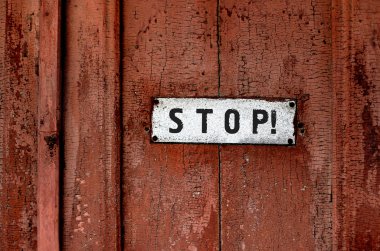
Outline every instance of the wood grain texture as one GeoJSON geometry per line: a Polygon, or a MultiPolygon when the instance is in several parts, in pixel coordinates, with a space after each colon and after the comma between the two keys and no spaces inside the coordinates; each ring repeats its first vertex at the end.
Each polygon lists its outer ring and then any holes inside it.
{"type": "Polygon", "coordinates": [[[122,186],[123,240],[125,250],[217,250],[219,245],[218,234],[218,146],[212,145],[152,144],[150,138],[151,113],[153,97],[180,97],[217,96],[218,79],[216,19],[217,2],[200,0],[136,1],[123,1],[123,73],[122,92],[124,137],[123,142],[123,167],[122,186]]]}
{"type": "Polygon", "coordinates": [[[64,118],[64,150],[63,209],[62,250],[120,250],[120,203],[119,199],[120,183],[120,98],[119,65],[119,0],[73,0],[67,2],[64,6],[65,23],[66,29],[64,34],[66,43],[64,65],[64,118]]]}
{"type": "Polygon", "coordinates": [[[334,65],[333,70],[334,92],[334,187],[334,250],[380,250],[380,150],[380,45],[380,2],[374,0],[356,1],[334,0],[333,5],[334,9],[332,13],[333,27],[333,53],[334,65]]]}
{"type": "Polygon", "coordinates": [[[259,146],[221,146],[222,222],[222,250],[331,250],[332,242],[331,162],[332,158],[332,107],[331,60],[331,2],[326,0],[306,1],[301,0],[293,1],[278,0],[270,1],[250,1],[222,0],[220,4],[221,72],[221,96],[240,97],[269,97],[296,98],[298,102],[298,121],[302,123],[297,135],[297,145],[293,147],[259,146]]]}
{"type": "Polygon", "coordinates": [[[60,98],[61,100],[60,89],[60,29],[61,25],[60,20],[60,0],[42,0],[40,3],[39,44],[40,42],[39,59],[39,79],[38,110],[38,124],[39,128],[38,137],[38,171],[37,194],[37,224],[38,250],[43,251],[59,251],[59,150],[60,98]]]}
{"type": "Polygon", "coordinates": [[[37,132],[38,126],[37,122],[38,68],[38,40],[39,6],[38,1],[0,1],[0,250],[34,250],[37,246],[37,213],[36,198],[37,160],[37,132]]]}

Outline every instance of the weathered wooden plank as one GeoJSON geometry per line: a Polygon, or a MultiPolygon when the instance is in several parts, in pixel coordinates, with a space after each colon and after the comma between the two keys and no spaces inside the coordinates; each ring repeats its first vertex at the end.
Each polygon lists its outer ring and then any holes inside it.
{"type": "Polygon", "coordinates": [[[150,133],[152,98],[156,96],[175,97],[218,96],[217,31],[217,2],[200,0],[138,1],[123,1],[123,79],[122,88],[124,137],[123,142],[122,208],[124,233],[123,238],[125,250],[217,250],[219,244],[218,233],[218,146],[171,144],[151,144],[150,133]]]}
{"type": "Polygon", "coordinates": [[[64,100],[63,122],[64,144],[63,210],[63,223],[62,244],[63,250],[120,250],[120,203],[119,199],[120,183],[120,99],[119,64],[119,0],[74,0],[68,2],[63,6],[65,15],[65,48],[63,80],[64,100]]]}
{"type": "Polygon", "coordinates": [[[331,4],[328,0],[306,1],[301,0],[293,1],[278,0],[272,1],[250,1],[222,0],[220,5],[221,25],[220,29],[221,43],[221,96],[243,97],[256,96],[298,98],[298,120],[301,124],[297,136],[297,143],[295,147],[253,146],[221,146],[222,222],[222,236],[223,250],[330,250],[332,243],[331,216],[332,206],[331,197],[332,123],[331,45],[331,30],[330,26],[331,4]]]}
{"type": "Polygon", "coordinates": [[[60,0],[50,1],[44,0],[40,2],[40,12],[39,35],[40,39],[39,64],[38,124],[39,128],[38,139],[38,170],[37,193],[37,224],[38,250],[59,251],[59,145],[59,138],[60,94],[60,25],[60,0]]]}
{"type": "Polygon", "coordinates": [[[354,1],[334,0],[332,16],[333,24],[333,51],[334,109],[334,201],[334,250],[380,250],[380,244],[380,152],[380,34],[380,2],[375,0],[354,1]]]}
{"type": "Polygon", "coordinates": [[[37,147],[37,105],[38,83],[38,41],[39,1],[29,1],[14,0],[10,1],[0,1],[0,244],[1,250],[33,250],[37,248],[36,216],[37,212],[36,199],[37,147]]]}

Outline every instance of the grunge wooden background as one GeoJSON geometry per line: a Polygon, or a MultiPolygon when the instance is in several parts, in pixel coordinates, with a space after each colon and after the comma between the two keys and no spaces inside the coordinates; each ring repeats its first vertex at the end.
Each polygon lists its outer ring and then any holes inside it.
{"type": "Polygon", "coordinates": [[[296,250],[380,250],[380,0],[272,0],[266,1],[208,0],[67,0],[0,0],[0,250],[296,250]],[[155,96],[178,97],[290,97],[298,100],[297,146],[263,146],[152,144],[149,137],[152,100],[155,96]]]}

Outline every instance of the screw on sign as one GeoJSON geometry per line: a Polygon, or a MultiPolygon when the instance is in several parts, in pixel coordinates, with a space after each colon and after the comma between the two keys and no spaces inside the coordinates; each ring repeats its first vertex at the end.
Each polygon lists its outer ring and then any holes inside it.
{"type": "Polygon", "coordinates": [[[296,112],[296,101],[287,99],[282,101],[271,101],[259,99],[218,99],[196,98],[155,98],[152,119],[152,140],[156,142],[167,143],[206,143],[229,144],[256,144],[291,145],[295,144],[295,137],[294,120],[296,112]]]}

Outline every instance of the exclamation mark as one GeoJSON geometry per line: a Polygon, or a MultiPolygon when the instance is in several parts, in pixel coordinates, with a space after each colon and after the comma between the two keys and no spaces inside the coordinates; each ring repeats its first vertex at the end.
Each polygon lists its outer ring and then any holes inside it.
{"type": "Polygon", "coordinates": [[[273,110],[271,112],[271,123],[272,125],[271,134],[276,134],[276,128],[275,130],[276,124],[276,112],[277,111],[273,110]]]}

